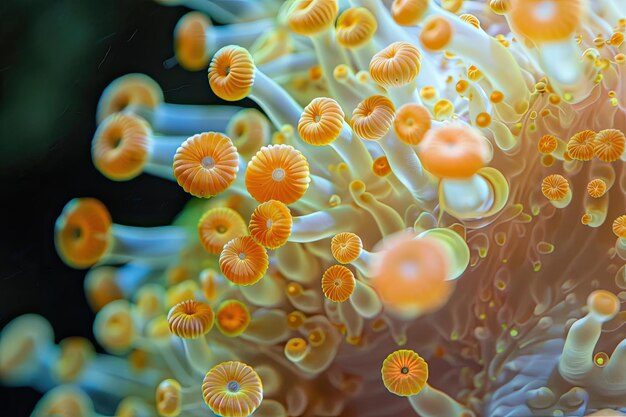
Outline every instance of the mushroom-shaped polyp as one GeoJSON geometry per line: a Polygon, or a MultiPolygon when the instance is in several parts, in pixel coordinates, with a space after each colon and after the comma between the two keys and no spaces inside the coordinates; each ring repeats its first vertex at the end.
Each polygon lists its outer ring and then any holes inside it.
{"type": "Polygon", "coordinates": [[[582,0],[572,0],[568,1],[556,0],[512,0],[510,10],[508,14],[510,23],[513,30],[531,40],[537,42],[554,42],[564,40],[572,36],[579,25],[583,12],[582,0]]]}
{"type": "Polygon", "coordinates": [[[295,0],[288,13],[288,23],[290,28],[299,35],[308,36],[314,35],[323,31],[331,27],[338,12],[338,4],[337,0],[295,0]]]}
{"type": "Polygon", "coordinates": [[[416,352],[409,350],[399,350],[390,354],[383,362],[381,372],[384,385],[390,392],[399,396],[409,396],[418,394],[425,387],[428,377],[428,364],[416,352]]]}
{"type": "Polygon", "coordinates": [[[261,245],[269,249],[275,249],[285,244],[290,236],[293,222],[290,210],[284,203],[276,200],[271,200],[261,204],[253,211],[249,225],[249,231],[254,240],[261,245]]]}
{"type": "Polygon", "coordinates": [[[216,312],[216,325],[219,331],[226,336],[231,337],[236,337],[242,334],[250,324],[251,318],[248,308],[245,304],[237,300],[232,299],[230,300],[226,300],[221,303],[216,312]]]}
{"type": "Polygon", "coordinates": [[[217,195],[228,188],[235,180],[239,167],[239,157],[236,149],[229,138],[221,133],[213,132],[206,132],[189,137],[178,149],[174,157],[174,174],[179,184],[187,192],[197,197],[209,197],[217,195]]]}
{"type": "Polygon", "coordinates": [[[65,263],[75,268],[87,268],[98,262],[108,250],[110,245],[110,231],[112,224],[109,212],[101,202],[92,198],[78,198],[70,201],[64,208],[55,225],[55,244],[58,253],[65,263]]]}
{"type": "Polygon", "coordinates": [[[472,128],[459,125],[450,125],[435,129],[429,130],[424,137],[418,148],[418,154],[426,170],[439,178],[469,178],[485,165],[491,158],[491,149],[487,140],[472,128]]]}
{"type": "Polygon", "coordinates": [[[249,417],[259,406],[263,398],[263,389],[261,380],[253,368],[241,362],[231,361],[221,363],[211,369],[205,376],[202,386],[203,397],[205,402],[213,412],[222,417],[249,417]]]}
{"type": "Polygon", "coordinates": [[[358,235],[348,232],[342,232],[332,237],[331,244],[331,252],[334,258],[339,262],[344,264],[354,262],[359,256],[363,248],[362,242],[358,235]]]}
{"type": "Polygon", "coordinates": [[[332,142],[338,137],[342,130],[345,116],[340,106],[335,100],[323,97],[318,97],[311,101],[304,109],[298,124],[298,132],[301,137],[306,143],[317,146],[327,145],[332,142]]]}
{"type": "Polygon", "coordinates": [[[245,235],[247,231],[245,222],[238,212],[228,207],[216,207],[209,210],[203,214],[198,224],[198,230],[201,243],[207,252],[217,255],[222,251],[224,245],[234,238],[245,235]]]}
{"type": "Polygon", "coordinates": [[[416,103],[406,103],[397,110],[394,121],[394,130],[398,138],[403,142],[409,145],[418,145],[422,140],[427,131],[431,129],[431,116],[427,108],[416,103]]]}
{"type": "Polygon", "coordinates": [[[186,300],[172,307],[168,314],[168,323],[171,333],[178,337],[190,339],[200,338],[210,331],[213,325],[214,317],[213,311],[209,305],[195,300],[186,300]]]}
{"type": "Polygon", "coordinates": [[[206,32],[211,26],[211,22],[203,13],[197,12],[190,12],[181,18],[177,24],[174,33],[175,52],[178,63],[186,69],[193,71],[202,69],[206,67],[209,61],[209,57],[207,53],[207,43],[206,32]]]}
{"type": "Polygon", "coordinates": [[[219,260],[220,269],[226,278],[237,285],[251,285],[259,281],[264,275],[267,270],[269,263],[268,257],[266,249],[254,241],[251,236],[242,236],[232,240],[225,245],[220,255],[219,260]]]}
{"type": "Polygon", "coordinates": [[[113,113],[118,113],[130,108],[143,108],[152,110],[158,107],[163,101],[163,94],[159,85],[151,78],[143,74],[132,73],[122,76],[113,81],[104,91],[99,101],[97,111],[97,121],[100,122],[113,113]]]}
{"type": "Polygon", "coordinates": [[[248,164],[245,176],[245,182],[247,190],[253,198],[260,202],[272,200],[278,200],[285,204],[292,204],[299,200],[308,189],[310,181],[308,162],[302,153],[289,145],[270,145],[260,149],[248,164]]]}
{"type": "Polygon", "coordinates": [[[328,299],[334,302],[344,302],[351,296],[355,288],[355,278],[353,273],[347,267],[340,265],[333,265],[324,272],[321,282],[322,291],[328,299]]]}
{"type": "Polygon", "coordinates": [[[373,80],[384,87],[399,87],[410,83],[415,80],[420,71],[421,61],[421,54],[415,46],[407,42],[394,42],[373,56],[369,65],[369,71],[373,80]]]}
{"type": "Polygon", "coordinates": [[[241,47],[233,45],[222,47],[214,56],[210,65],[208,75],[209,83],[214,93],[219,97],[228,101],[234,101],[243,99],[248,95],[254,83],[254,77],[255,67],[252,58],[247,50],[241,47]]]}
{"type": "Polygon", "coordinates": [[[446,303],[454,287],[447,281],[449,267],[446,252],[439,242],[431,238],[426,237],[418,239],[412,239],[408,234],[388,238],[372,267],[372,277],[371,284],[380,296],[383,303],[389,311],[401,317],[412,318],[437,309],[446,303]]]}
{"type": "Polygon", "coordinates": [[[345,10],[338,18],[336,25],[336,38],[338,44],[346,48],[359,48],[369,43],[376,31],[378,25],[375,17],[366,7],[353,7],[345,10]]]}
{"type": "Polygon", "coordinates": [[[395,108],[391,100],[384,96],[376,95],[367,98],[360,102],[354,110],[350,120],[350,124],[355,133],[362,138],[368,140],[379,140],[387,133],[392,126],[395,114],[395,108]]]}

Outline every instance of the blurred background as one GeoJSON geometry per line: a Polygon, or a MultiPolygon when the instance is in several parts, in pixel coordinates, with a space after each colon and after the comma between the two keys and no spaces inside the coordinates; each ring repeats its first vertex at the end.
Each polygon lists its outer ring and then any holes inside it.
{"type": "MultiPolygon", "coordinates": [[[[56,254],[53,241],[54,222],[67,202],[76,197],[96,197],[108,207],[115,222],[139,226],[168,225],[188,199],[188,195],[175,183],[144,175],[129,182],[115,183],[98,174],[91,161],[90,146],[95,127],[96,104],[102,91],[115,77],[132,72],[141,72],[153,77],[162,87],[167,102],[199,104],[215,102],[208,85],[205,71],[190,73],[177,66],[169,69],[163,63],[173,56],[172,33],[177,21],[188,10],[161,6],[150,0],[1,0],[0,8],[0,206],[2,223],[0,245],[0,328],[20,314],[31,312],[41,314],[49,319],[55,330],[57,341],[72,335],[87,337],[93,341],[92,326],[94,316],[87,304],[83,291],[83,279],[86,271],[73,270],[63,264],[56,254]]],[[[30,388],[6,388],[0,386],[1,416],[28,416],[41,395],[30,388]]]]}

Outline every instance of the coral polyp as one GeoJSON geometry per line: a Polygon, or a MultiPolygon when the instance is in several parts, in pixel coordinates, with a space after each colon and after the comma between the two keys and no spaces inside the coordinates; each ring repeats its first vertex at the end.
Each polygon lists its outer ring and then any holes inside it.
{"type": "Polygon", "coordinates": [[[37,315],[19,316],[3,329],[0,341],[0,378],[5,385],[30,385],[46,393],[33,415],[77,415],[270,417],[359,416],[485,417],[626,415],[626,313],[620,310],[626,295],[626,42],[626,2],[615,0],[286,0],[175,0],[162,3],[193,8],[174,29],[176,62],[188,70],[207,70],[206,82],[216,97],[226,102],[248,99],[256,108],[168,104],[156,81],[135,73],[113,80],[101,95],[92,147],[93,164],[108,179],[125,182],[145,173],[178,183],[191,200],[171,226],[144,228],[116,224],[102,201],[86,197],[69,201],[54,227],[57,253],[70,268],[90,269],[84,285],[95,315],[94,335],[107,354],[98,354],[86,340],[66,340],[57,345],[48,321],[37,315]]]}

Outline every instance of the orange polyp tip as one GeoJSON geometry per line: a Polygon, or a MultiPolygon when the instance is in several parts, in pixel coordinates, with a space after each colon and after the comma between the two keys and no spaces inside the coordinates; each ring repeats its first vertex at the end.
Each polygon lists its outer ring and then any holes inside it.
{"type": "Polygon", "coordinates": [[[182,338],[195,339],[203,336],[209,332],[213,326],[214,318],[214,313],[210,306],[201,302],[193,300],[187,300],[177,304],[170,309],[167,319],[170,332],[176,336],[182,338]]]}
{"type": "Polygon", "coordinates": [[[583,13],[582,0],[573,0],[569,1],[555,0],[517,0],[511,3],[511,7],[508,15],[511,26],[514,31],[535,42],[551,42],[564,40],[572,36],[579,25],[581,17],[583,13]]]}
{"type": "Polygon", "coordinates": [[[165,379],[158,384],[156,391],[156,407],[160,416],[167,417],[175,417],[180,414],[182,402],[182,388],[179,382],[174,379],[165,379]]]}
{"type": "Polygon", "coordinates": [[[427,171],[440,178],[469,178],[485,165],[489,158],[489,148],[486,139],[471,128],[458,125],[449,125],[437,129],[428,131],[419,146],[418,153],[427,171]]]}
{"type": "Polygon", "coordinates": [[[132,179],[142,173],[151,145],[151,130],[147,122],[138,116],[130,114],[116,113],[109,116],[98,126],[92,142],[92,157],[95,167],[104,175],[110,179],[120,181],[132,179]]]}
{"type": "Polygon", "coordinates": [[[292,360],[298,360],[304,358],[309,349],[307,341],[302,338],[298,337],[289,339],[285,345],[284,350],[286,357],[292,360]]]}
{"type": "Polygon", "coordinates": [[[318,146],[327,145],[335,140],[339,135],[342,130],[345,116],[343,111],[339,105],[334,99],[323,97],[319,97],[314,99],[305,107],[298,123],[298,132],[303,141],[311,145],[318,146]]]}
{"type": "Polygon", "coordinates": [[[586,213],[581,217],[581,222],[583,225],[587,225],[591,222],[592,218],[592,217],[590,214],[586,213]]]}
{"type": "Polygon", "coordinates": [[[211,62],[208,73],[209,83],[214,93],[219,97],[228,101],[236,101],[247,97],[254,83],[254,77],[255,67],[251,56],[247,50],[239,46],[234,45],[230,45],[222,48],[215,54],[211,62]]]}
{"type": "Polygon", "coordinates": [[[163,102],[163,94],[159,85],[151,78],[143,74],[134,73],[122,76],[113,81],[104,91],[98,103],[97,114],[97,121],[100,122],[113,113],[118,113],[123,111],[127,108],[136,106],[149,109],[153,109],[163,102]]]}
{"type": "Polygon", "coordinates": [[[604,162],[611,162],[619,160],[624,151],[626,139],[624,133],[616,129],[607,129],[599,132],[598,133],[595,138],[595,142],[594,152],[597,158],[604,162]]]}
{"type": "Polygon", "coordinates": [[[337,0],[296,0],[290,8],[288,19],[288,25],[295,33],[305,36],[311,36],[321,32],[331,27],[334,22],[339,10],[337,0]]]}
{"type": "Polygon", "coordinates": [[[431,116],[427,108],[421,105],[414,103],[406,103],[397,110],[394,121],[394,130],[399,139],[403,142],[410,145],[418,145],[421,141],[426,133],[431,127],[431,116]]]}
{"type": "Polygon", "coordinates": [[[174,31],[174,46],[177,62],[184,68],[188,70],[194,71],[206,68],[210,57],[207,55],[206,32],[211,26],[210,20],[203,13],[197,12],[191,12],[184,15],[177,24],[174,31]]]}
{"type": "Polygon", "coordinates": [[[412,239],[409,235],[403,235],[389,240],[372,267],[373,276],[371,280],[372,285],[387,308],[402,315],[413,316],[437,309],[448,300],[452,290],[451,284],[446,280],[448,272],[448,259],[441,245],[433,239],[429,238],[412,239]]]}
{"type": "Polygon", "coordinates": [[[511,7],[511,0],[491,0],[489,6],[492,11],[493,12],[500,15],[503,15],[510,11],[511,7]]]}
{"type": "Polygon", "coordinates": [[[367,9],[363,7],[352,7],[345,10],[339,17],[336,24],[336,39],[338,44],[346,48],[358,48],[366,44],[370,41],[377,29],[377,21],[373,14],[367,9]]]}
{"type": "Polygon", "coordinates": [[[434,100],[437,96],[437,91],[435,87],[431,86],[425,86],[420,89],[420,97],[425,100],[428,101],[434,100]]]}
{"type": "Polygon", "coordinates": [[[541,137],[538,143],[538,149],[540,153],[545,154],[550,154],[556,150],[558,145],[558,139],[552,135],[545,135],[541,137]]]}
{"type": "Polygon", "coordinates": [[[383,362],[381,372],[384,385],[390,392],[399,396],[409,396],[418,394],[425,387],[428,377],[428,365],[418,354],[410,350],[398,350],[389,355],[383,362]]]}
{"type": "Polygon", "coordinates": [[[490,96],[490,101],[493,103],[499,103],[503,101],[504,99],[504,94],[501,92],[496,90],[492,92],[490,96]]]}
{"type": "Polygon", "coordinates": [[[284,145],[269,145],[260,149],[248,164],[245,177],[245,184],[248,191],[253,198],[259,202],[263,202],[271,200],[278,200],[285,204],[292,204],[299,200],[306,192],[310,182],[309,165],[303,154],[291,146],[284,145]]]}
{"type": "Polygon", "coordinates": [[[615,316],[620,310],[620,300],[614,293],[604,290],[595,290],[588,296],[587,305],[590,311],[602,317],[611,318],[615,316]]]}
{"type": "Polygon", "coordinates": [[[267,252],[261,245],[257,244],[251,236],[244,236],[233,239],[224,246],[219,258],[220,269],[226,278],[235,284],[240,285],[251,285],[259,281],[264,275],[267,270],[269,264],[267,252]]]}
{"type": "Polygon", "coordinates": [[[446,99],[441,99],[436,102],[433,107],[433,112],[436,119],[440,120],[444,119],[449,118],[454,114],[454,104],[450,101],[446,99]]]}
{"type": "Polygon", "coordinates": [[[61,381],[67,383],[75,380],[82,372],[87,364],[95,355],[95,349],[89,340],[81,337],[68,337],[59,343],[60,352],[59,357],[54,366],[53,371],[55,376],[61,381]]]}
{"type": "Polygon", "coordinates": [[[324,272],[321,282],[322,290],[326,298],[334,302],[343,302],[347,300],[353,292],[355,287],[355,279],[353,274],[347,267],[340,265],[333,265],[324,272]]]}
{"type": "Polygon", "coordinates": [[[617,218],[616,218],[612,224],[612,230],[614,234],[620,238],[625,239],[626,239],[626,215],[622,215],[617,218]]]}
{"type": "Polygon", "coordinates": [[[567,143],[567,152],[570,157],[575,160],[587,161],[591,160],[594,154],[596,135],[595,131],[585,130],[575,134],[567,143]]]}
{"type": "Polygon", "coordinates": [[[85,278],[85,290],[87,298],[91,307],[94,312],[98,312],[107,304],[118,299],[124,298],[123,293],[117,283],[117,268],[105,266],[90,269],[85,278]]]}
{"type": "Polygon", "coordinates": [[[415,46],[407,42],[394,42],[373,56],[369,65],[369,71],[373,80],[384,87],[399,87],[413,82],[419,74],[421,63],[421,54],[415,46]]]}
{"type": "Polygon", "coordinates": [[[569,182],[562,176],[557,174],[553,174],[544,178],[541,185],[541,191],[545,197],[552,201],[556,201],[561,200],[565,198],[570,189],[569,182]]]}
{"type": "Polygon", "coordinates": [[[356,260],[360,255],[363,247],[362,242],[358,235],[348,232],[344,232],[335,235],[331,241],[331,253],[336,260],[341,263],[350,263],[356,260]]]}
{"type": "Polygon", "coordinates": [[[388,160],[386,156],[382,155],[373,161],[372,169],[375,175],[382,177],[389,175],[391,172],[391,168],[389,164],[388,160]]]}
{"type": "Polygon", "coordinates": [[[223,417],[249,417],[259,406],[263,399],[263,388],[261,380],[253,368],[241,362],[230,361],[221,363],[209,370],[203,379],[202,390],[204,400],[208,407],[216,414],[223,417]]]}
{"type": "Polygon", "coordinates": [[[425,48],[434,51],[439,51],[445,48],[453,37],[453,29],[451,24],[445,17],[436,16],[431,18],[426,22],[420,35],[420,41],[425,48]]]}
{"type": "Polygon", "coordinates": [[[491,119],[492,121],[490,114],[485,112],[482,112],[477,115],[476,120],[476,125],[481,128],[487,128],[491,123],[491,119]]]}
{"type": "Polygon", "coordinates": [[[207,252],[214,254],[219,254],[222,250],[223,246],[231,240],[237,237],[245,235],[247,232],[246,224],[240,214],[236,211],[230,208],[224,207],[218,207],[209,210],[203,214],[198,224],[198,230],[201,243],[207,252]]]}
{"type": "Polygon", "coordinates": [[[235,300],[226,300],[221,303],[216,313],[216,325],[219,331],[226,336],[231,337],[236,337],[242,334],[247,328],[251,320],[250,314],[246,305],[239,301],[235,300]]]}
{"type": "Polygon", "coordinates": [[[288,207],[282,202],[275,200],[271,200],[261,204],[253,211],[249,225],[249,231],[254,240],[261,245],[269,249],[275,249],[285,244],[290,236],[293,221],[291,213],[288,207]]]}
{"type": "Polygon", "coordinates": [[[175,176],[179,185],[187,192],[197,197],[212,197],[226,190],[234,181],[239,168],[239,155],[231,140],[223,134],[215,132],[206,132],[189,137],[177,150],[174,159],[173,167],[175,176]]]}
{"type": "Polygon", "coordinates": [[[412,26],[417,24],[424,16],[428,8],[430,0],[394,0],[391,7],[391,14],[396,23],[403,26],[412,26]]]}
{"type": "Polygon", "coordinates": [[[270,126],[269,121],[266,116],[256,109],[252,108],[247,108],[241,110],[231,118],[226,129],[226,135],[230,138],[240,154],[247,155],[257,151],[260,147],[268,143],[270,136],[270,126]]]}
{"type": "Polygon", "coordinates": [[[303,324],[306,319],[306,316],[300,311],[291,311],[287,316],[287,322],[290,329],[295,330],[299,329],[303,324]]]}
{"type": "Polygon", "coordinates": [[[358,104],[353,112],[350,120],[350,124],[357,135],[366,140],[377,140],[382,138],[388,131],[391,128],[395,114],[395,109],[393,104],[386,96],[375,95],[367,98],[358,104]]]}
{"type": "Polygon", "coordinates": [[[604,180],[600,179],[594,179],[588,183],[587,187],[587,191],[590,196],[594,198],[599,198],[603,196],[606,192],[607,186],[604,180]]]}
{"type": "Polygon", "coordinates": [[[110,215],[105,206],[98,200],[91,198],[76,198],[67,203],[55,224],[55,244],[58,254],[66,264],[74,268],[80,269],[92,266],[99,261],[109,248],[110,240],[110,230],[112,223],[110,215]]]}
{"type": "Polygon", "coordinates": [[[468,23],[477,29],[481,29],[480,22],[477,17],[471,14],[463,14],[459,16],[461,20],[468,23]]]}

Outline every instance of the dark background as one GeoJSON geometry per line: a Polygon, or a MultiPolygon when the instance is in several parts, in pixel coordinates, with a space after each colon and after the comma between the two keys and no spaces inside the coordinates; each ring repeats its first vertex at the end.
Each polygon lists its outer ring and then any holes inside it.
{"type": "MultiPolygon", "coordinates": [[[[198,104],[214,102],[204,71],[190,73],[177,66],[167,70],[163,62],[173,56],[172,35],[175,24],[187,9],[161,6],[150,0],[2,0],[0,4],[0,206],[2,223],[0,245],[0,329],[19,314],[38,313],[48,318],[55,330],[56,340],[75,335],[93,339],[91,331],[94,315],[88,307],[83,292],[84,271],[74,270],[64,265],[56,254],[53,242],[54,222],[65,204],[72,198],[89,196],[99,198],[109,209],[115,223],[141,226],[168,225],[189,198],[176,183],[144,175],[128,182],[115,183],[100,175],[91,164],[90,145],[95,128],[95,110],[101,91],[116,77],[131,72],[142,72],[154,78],[161,85],[167,102],[198,104]]],[[[0,416],[28,416],[41,395],[30,388],[7,388],[0,386],[0,416]]]]}

